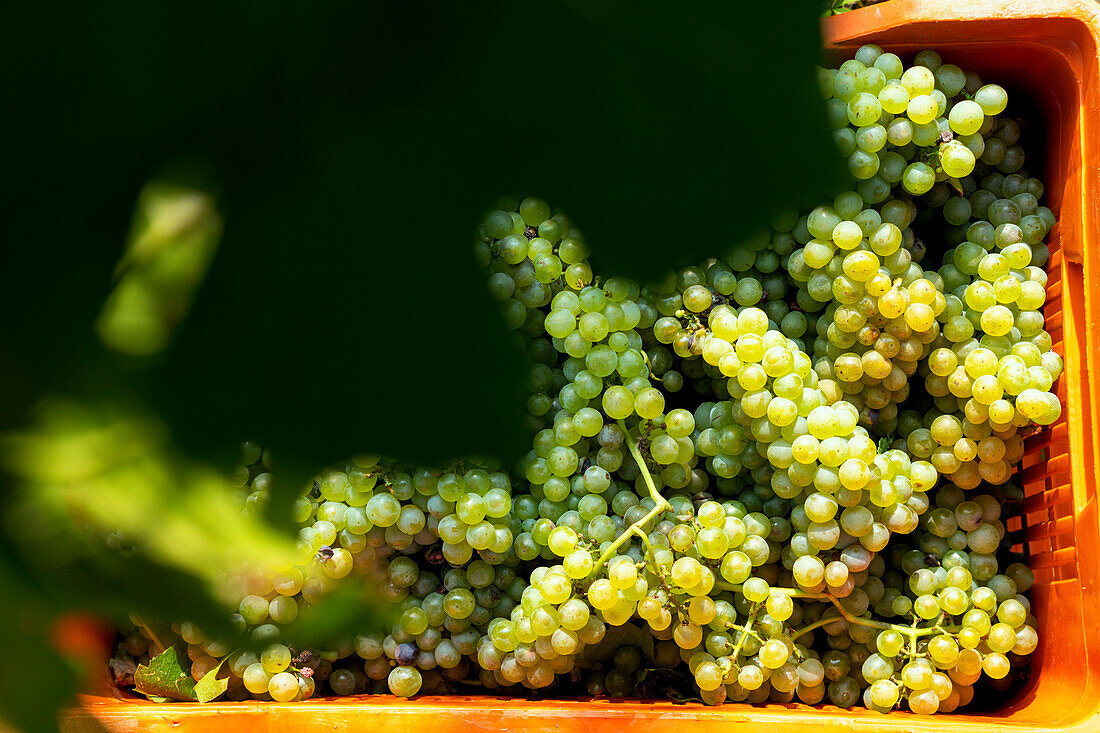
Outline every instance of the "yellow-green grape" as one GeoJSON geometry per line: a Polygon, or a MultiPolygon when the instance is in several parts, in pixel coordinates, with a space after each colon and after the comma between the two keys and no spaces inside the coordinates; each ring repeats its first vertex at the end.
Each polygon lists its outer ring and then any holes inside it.
{"type": "Polygon", "coordinates": [[[900,83],[887,82],[885,86],[878,92],[878,100],[883,110],[891,114],[896,115],[906,111],[909,101],[909,94],[905,87],[900,83]]]}
{"type": "Polygon", "coordinates": [[[294,700],[299,695],[299,685],[298,678],[293,674],[285,672],[279,672],[271,677],[269,681],[267,691],[275,702],[288,702],[294,700]]]}
{"type": "Polygon", "coordinates": [[[921,94],[910,99],[907,106],[906,111],[907,116],[916,124],[926,124],[933,121],[936,117],[938,112],[938,106],[935,99],[930,94],[921,94]]]}
{"type": "Polygon", "coordinates": [[[961,100],[953,105],[948,116],[950,126],[952,131],[959,135],[970,135],[978,132],[984,120],[985,113],[979,103],[969,100],[961,100]]]}
{"type": "Polygon", "coordinates": [[[974,169],[976,160],[973,152],[962,143],[955,140],[941,144],[939,151],[941,166],[946,174],[954,178],[962,178],[969,175],[974,169]]]}

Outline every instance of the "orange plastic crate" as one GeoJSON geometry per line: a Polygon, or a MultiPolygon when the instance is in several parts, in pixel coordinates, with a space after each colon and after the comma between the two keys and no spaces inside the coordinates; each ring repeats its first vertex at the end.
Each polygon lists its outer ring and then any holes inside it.
{"type": "Polygon", "coordinates": [[[1100,326],[1095,319],[1100,286],[1093,261],[1100,246],[1100,5],[1090,0],[894,0],[825,20],[823,31],[826,45],[843,57],[869,41],[904,55],[934,47],[948,60],[1009,88],[1011,110],[1042,122],[1025,132],[1023,143],[1032,160],[1027,167],[1046,183],[1046,202],[1059,217],[1050,239],[1047,327],[1067,365],[1057,387],[1066,410],[1052,430],[1030,439],[1019,477],[1025,491],[1024,516],[1008,522],[1037,575],[1031,595],[1042,641],[1032,657],[1032,674],[1026,687],[993,712],[922,717],[899,711],[885,716],[859,708],[846,711],[832,706],[727,704],[716,708],[659,701],[539,700],[456,696],[403,699],[387,696],[311,700],[297,703],[154,704],[109,691],[81,697],[81,706],[62,715],[65,731],[95,731],[101,725],[112,731],[159,730],[218,732],[343,730],[370,727],[390,733],[483,729],[618,732],[630,725],[653,731],[674,731],[688,724],[696,731],[719,731],[737,723],[781,730],[929,731],[1100,730],[1100,522],[1096,498],[1097,400],[1087,375],[1100,351],[1100,326]]]}

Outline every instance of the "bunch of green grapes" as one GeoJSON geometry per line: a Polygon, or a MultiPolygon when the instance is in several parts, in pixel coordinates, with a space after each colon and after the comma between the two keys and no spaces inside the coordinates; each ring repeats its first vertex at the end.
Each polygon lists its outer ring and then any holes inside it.
{"type": "Polygon", "coordinates": [[[820,370],[866,411],[862,423],[887,436],[896,431],[897,406],[909,396],[908,379],[928,355],[927,390],[932,397],[956,397],[972,423],[991,421],[1003,431],[1016,417],[1016,397],[1023,394],[1024,406],[1017,421],[1049,424],[1061,414],[1059,402],[1049,391],[1052,382],[1039,369],[1056,378],[1062,364],[1053,353],[1038,310],[1045,298],[1045,238],[1054,222],[1051,211],[1038,205],[1042,184],[1017,173],[1024,163],[1017,124],[995,118],[1007,105],[1007,95],[997,85],[985,85],[929,52],[907,70],[895,55],[865,46],[856,58],[819,76],[837,140],[858,185],[801,219],[792,232],[801,247],[787,261],[787,271],[816,303],[827,304],[814,351],[820,370]],[[953,244],[937,273],[920,267],[928,251],[911,228],[918,216],[917,196],[927,210],[940,207],[953,244]],[[977,363],[968,371],[963,363],[977,332],[980,344],[994,346],[999,361],[977,363]]]}
{"type": "Polygon", "coordinates": [[[231,478],[236,486],[240,486],[246,512],[255,512],[267,502],[273,477],[270,468],[270,458],[269,451],[263,450],[261,446],[254,442],[245,442],[241,447],[240,462],[236,467],[231,478]]]}
{"type": "MultiPolygon", "coordinates": [[[[517,343],[532,360],[526,378],[530,450],[510,467],[482,457],[423,467],[364,455],[322,472],[294,506],[300,553],[291,566],[241,570],[226,586],[240,638],[212,640],[188,622],[171,629],[128,628],[119,652],[146,660],[153,641],[185,643],[196,680],[217,667],[228,679],[231,699],[294,700],[327,693],[561,690],[562,694],[640,694],[661,681],[668,693],[706,701],[823,703],[929,713],[965,706],[983,685],[1004,690],[1039,641],[1026,593],[1035,577],[1012,555],[1002,516],[1021,498],[1010,480],[1028,434],[1059,419],[1062,406],[1052,390],[1063,366],[1043,321],[1051,211],[1039,203],[1043,185],[1025,173],[1018,123],[1005,117],[1006,92],[924,51],[909,66],[876,46],[863,46],[852,60],[819,75],[834,134],[852,177],[850,188],[808,212],[780,215],[772,230],[649,285],[593,273],[584,235],[540,198],[504,199],[486,214],[478,230],[476,253],[517,343]],[[368,583],[393,612],[388,625],[318,649],[295,649],[283,636],[300,612],[322,604],[337,583],[368,583]]],[[[264,501],[271,476],[260,447],[247,443],[239,480],[248,512],[264,501]]]]}

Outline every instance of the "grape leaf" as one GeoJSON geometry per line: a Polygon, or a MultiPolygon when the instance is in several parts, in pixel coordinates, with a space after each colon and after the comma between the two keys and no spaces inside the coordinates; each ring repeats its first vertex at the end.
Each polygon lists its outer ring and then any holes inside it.
{"type": "Polygon", "coordinates": [[[183,669],[175,647],[169,647],[149,660],[148,665],[139,665],[134,676],[136,690],[141,694],[181,701],[196,701],[196,684],[189,673],[183,669]]]}
{"type": "Polygon", "coordinates": [[[228,688],[229,681],[227,677],[219,678],[217,676],[226,660],[224,657],[217,665],[203,676],[201,680],[195,684],[193,690],[196,700],[201,703],[206,703],[214,700],[224,693],[228,688]]]}

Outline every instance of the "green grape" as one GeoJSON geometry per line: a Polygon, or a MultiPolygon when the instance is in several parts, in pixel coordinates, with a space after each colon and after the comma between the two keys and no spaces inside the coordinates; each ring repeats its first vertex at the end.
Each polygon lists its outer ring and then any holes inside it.
{"type": "Polygon", "coordinates": [[[406,666],[396,666],[389,674],[387,678],[387,684],[391,693],[403,697],[411,697],[419,691],[423,683],[422,673],[414,667],[406,666]]]}
{"type": "Polygon", "coordinates": [[[933,74],[929,69],[922,66],[916,65],[905,70],[900,76],[902,85],[912,94],[929,94],[933,91],[935,84],[935,78],[933,74]]]}
{"type": "Polygon", "coordinates": [[[868,656],[863,663],[861,672],[864,678],[869,682],[873,683],[880,680],[888,679],[894,672],[894,665],[889,658],[879,653],[875,653],[868,656]]]}
{"type": "Polygon", "coordinates": [[[1001,653],[993,652],[985,656],[982,662],[982,669],[986,675],[993,679],[1001,679],[1007,676],[1010,670],[1010,664],[1006,656],[1001,653]]]}
{"type": "MultiPolygon", "coordinates": [[[[891,83],[887,82],[878,93],[877,98],[882,110],[895,115],[906,111],[910,100],[908,91],[901,83],[891,83]]],[[[893,144],[900,144],[896,142],[893,144]]]]}
{"type": "Polygon", "coordinates": [[[790,655],[787,646],[781,641],[777,639],[768,639],[760,649],[759,654],[760,661],[767,669],[776,670],[783,666],[787,661],[790,655]]]}
{"type": "Polygon", "coordinates": [[[909,707],[911,711],[919,715],[931,715],[939,710],[941,701],[932,689],[926,689],[918,692],[911,693],[908,698],[909,707]]]}
{"type": "Polygon", "coordinates": [[[281,644],[274,644],[265,648],[260,656],[260,660],[265,671],[271,674],[281,672],[289,666],[291,659],[291,654],[288,648],[281,644]]]}
{"type": "Polygon", "coordinates": [[[935,181],[935,174],[929,166],[923,163],[911,163],[905,170],[902,180],[905,190],[914,195],[920,195],[926,193],[930,190],[935,181]]]}
{"type": "Polygon", "coordinates": [[[249,625],[254,625],[261,624],[268,616],[270,607],[268,601],[261,596],[253,595],[247,595],[241,601],[239,605],[238,611],[244,619],[249,625]]]}
{"type": "Polygon", "coordinates": [[[936,118],[938,111],[938,106],[936,100],[929,94],[920,94],[915,96],[911,96],[906,109],[906,114],[915,124],[920,125],[930,123],[936,118]]]}
{"type": "Polygon", "coordinates": [[[279,672],[271,677],[268,683],[267,691],[275,702],[288,702],[297,698],[299,694],[299,680],[295,675],[285,672],[279,672]]]}
{"type": "Polygon", "coordinates": [[[961,100],[953,105],[950,111],[949,120],[952,131],[959,135],[970,135],[978,132],[982,125],[985,113],[982,106],[977,101],[961,100]]]}
{"type": "Polygon", "coordinates": [[[244,671],[242,678],[245,688],[250,692],[257,695],[269,692],[269,686],[272,675],[266,670],[262,664],[257,662],[248,666],[244,671]]]}
{"type": "Polygon", "coordinates": [[[973,170],[976,162],[974,153],[959,141],[951,141],[940,145],[940,162],[945,173],[954,178],[962,178],[970,174],[973,170]]]}
{"type": "Polygon", "coordinates": [[[899,699],[899,689],[895,683],[887,679],[879,679],[872,683],[869,689],[871,698],[874,705],[884,709],[892,709],[897,703],[899,699]]]}
{"type": "Polygon", "coordinates": [[[1007,105],[1007,94],[1003,88],[995,84],[986,84],[977,90],[974,95],[974,101],[978,104],[985,115],[994,116],[1003,112],[1007,105]]]}
{"type": "Polygon", "coordinates": [[[899,632],[892,630],[888,630],[880,632],[876,640],[876,647],[879,653],[888,658],[892,658],[897,656],[905,645],[905,639],[899,632]]]}

